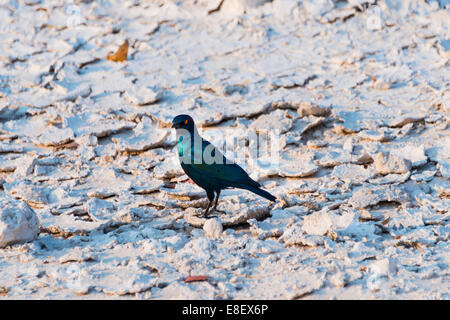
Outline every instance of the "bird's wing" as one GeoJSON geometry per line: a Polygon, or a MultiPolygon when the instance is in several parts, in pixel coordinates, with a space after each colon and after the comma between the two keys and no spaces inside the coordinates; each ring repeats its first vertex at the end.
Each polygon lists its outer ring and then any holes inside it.
{"type": "Polygon", "coordinates": [[[259,187],[260,185],[249,177],[247,173],[237,164],[229,160],[216,148],[212,144],[205,140],[203,140],[201,154],[200,156],[200,150],[194,150],[194,163],[185,165],[193,172],[205,175],[205,178],[209,177],[224,182],[230,186],[238,184],[247,184],[259,187]],[[199,157],[203,157],[203,161],[196,163],[195,159],[202,159],[199,157]],[[211,155],[211,158],[206,156],[211,155]]]}

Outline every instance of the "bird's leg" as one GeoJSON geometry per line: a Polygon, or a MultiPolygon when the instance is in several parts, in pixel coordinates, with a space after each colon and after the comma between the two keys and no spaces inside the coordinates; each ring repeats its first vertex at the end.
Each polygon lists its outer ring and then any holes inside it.
{"type": "Polygon", "coordinates": [[[218,202],[220,195],[220,191],[221,190],[217,191],[217,193],[214,206],[213,207],[214,210],[219,213],[226,214],[226,212],[221,210],[218,210],[217,208],[218,202]]]}
{"type": "Polygon", "coordinates": [[[207,192],[207,196],[209,201],[208,205],[205,211],[203,216],[206,217],[207,217],[207,215],[212,203],[213,203],[214,197],[214,192],[207,192]]]}
{"type": "Polygon", "coordinates": [[[205,217],[207,217],[209,209],[210,209],[211,205],[211,201],[209,201],[208,205],[203,215],[205,217]]]}
{"type": "Polygon", "coordinates": [[[218,202],[220,195],[220,190],[218,190],[217,193],[214,206],[213,207],[214,210],[216,210],[218,203],[218,202]]]}

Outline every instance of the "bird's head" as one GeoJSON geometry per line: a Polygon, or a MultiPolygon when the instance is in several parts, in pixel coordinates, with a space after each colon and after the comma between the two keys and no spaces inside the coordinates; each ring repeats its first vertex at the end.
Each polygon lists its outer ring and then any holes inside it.
{"type": "Polygon", "coordinates": [[[193,118],[188,115],[182,114],[175,117],[172,122],[172,128],[179,129],[184,129],[189,131],[193,131],[195,127],[195,124],[193,118]]]}

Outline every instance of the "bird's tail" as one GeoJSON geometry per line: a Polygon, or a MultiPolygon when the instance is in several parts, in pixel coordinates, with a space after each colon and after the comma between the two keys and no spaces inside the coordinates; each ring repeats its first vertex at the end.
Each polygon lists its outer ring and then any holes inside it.
{"type": "Polygon", "coordinates": [[[253,186],[243,185],[238,187],[248,190],[256,194],[265,198],[270,201],[275,201],[276,199],[277,198],[268,192],[260,188],[253,186]]]}

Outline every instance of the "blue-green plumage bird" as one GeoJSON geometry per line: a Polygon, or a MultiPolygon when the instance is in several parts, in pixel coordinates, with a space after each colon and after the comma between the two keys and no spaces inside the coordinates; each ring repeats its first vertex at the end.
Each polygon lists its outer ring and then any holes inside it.
{"type": "Polygon", "coordinates": [[[214,209],[217,205],[221,190],[228,188],[235,188],[246,189],[271,201],[275,201],[275,197],[266,191],[260,188],[260,184],[249,177],[249,175],[238,165],[225,158],[222,153],[209,142],[200,137],[193,119],[188,115],[177,115],[172,122],[172,127],[176,129],[177,149],[181,166],[187,175],[198,185],[206,191],[209,203],[204,213],[205,217],[214,201],[214,209]],[[216,198],[214,199],[214,194],[216,194],[216,198]]]}

